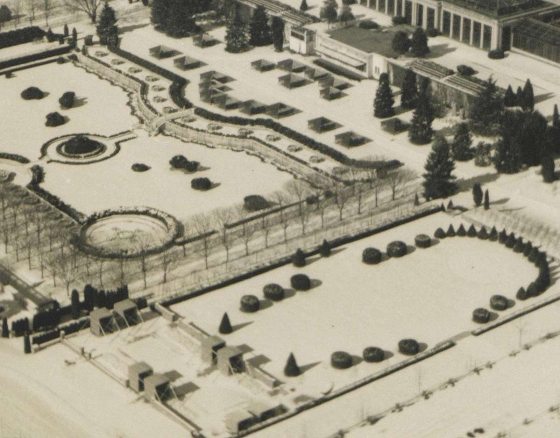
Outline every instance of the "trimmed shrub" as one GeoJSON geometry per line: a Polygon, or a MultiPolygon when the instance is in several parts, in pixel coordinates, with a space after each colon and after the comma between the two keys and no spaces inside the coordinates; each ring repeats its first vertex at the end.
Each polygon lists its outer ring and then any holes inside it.
{"type": "Polygon", "coordinates": [[[528,293],[524,287],[520,287],[516,294],[516,299],[524,301],[530,297],[528,293]]]}
{"type": "Polygon", "coordinates": [[[493,226],[490,232],[489,236],[489,240],[492,241],[497,241],[498,239],[498,234],[497,229],[493,226]]]}
{"type": "Polygon", "coordinates": [[[390,257],[401,257],[406,255],[407,253],[407,246],[404,242],[400,241],[393,241],[387,245],[387,255],[390,257]]]}
{"type": "Polygon", "coordinates": [[[371,20],[365,20],[360,22],[359,21],[358,27],[365,29],[371,30],[372,29],[378,29],[379,27],[379,25],[375,22],[371,20]]]}
{"type": "Polygon", "coordinates": [[[513,251],[517,253],[523,253],[523,252],[525,248],[525,244],[520,236],[516,241],[516,242],[513,248],[513,251]]]}
{"type": "Polygon", "coordinates": [[[460,64],[462,65],[458,65],[456,69],[459,74],[465,76],[471,76],[475,74],[476,72],[473,68],[467,65],[460,64]]]}
{"type": "Polygon", "coordinates": [[[517,242],[517,238],[516,238],[514,233],[512,232],[507,238],[505,242],[505,246],[510,249],[514,247],[517,242]]]}
{"type": "Polygon", "coordinates": [[[490,319],[491,314],[490,313],[487,309],[483,308],[476,308],[473,312],[472,318],[474,322],[476,322],[482,324],[488,323],[490,319]]]}
{"type": "Polygon", "coordinates": [[[415,237],[415,245],[419,248],[429,248],[431,245],[431,239],[428,235],[424,234],[420,234],[415,237]]]}
{"type": "Polygon", "coordinates": [[[301,248],[298,248],[292,257],[292,264],[297,267],[304,267],[306,264],[306,258],[305,254],[301,248]]]}
{"type": "Polygon", "coordinates": [[[272,301],[277,302],[283,300],[285,297],[285,292],[283,287],[278,284],[272,283],[263,286],[263,293],[264,297],[272,301]]]}
{"type": "Polygon", "coordinates": [[[331,245],[327,240],[323,240],[323,241],[319,249],[319,252],[322,257],[329,257],[331,254],[331,245]]]}
{"type": "Polygon", "coordinates": [[[68,91],[63,94],[59,99],[59,103],[62,109],[69,109],[73,107],[74,106],[75,98],[75,93],[72,91],[68,91]]]}
{"type": "Polygon", "coordinates": [[[195,190],[206,191],[211,189],[212,187],[212,183],[209,178],[203,177],[199,177],[201,178],[195,178],[191,180],[191,188],[195,190]]]}
{"type": "Polygon", "coordinates": [[[20,96],[25,100],[38,100],[44,98],[45,94],[44,92],[37,87],[32,86],[27,88],[21,92],[20,96]]]}
{"type": "Polygon", "coordinates": [[[477,231],[475,227],[471,223],[471,225],[467,231],[467,236],[470,237],[476,237],[477,235],[477,231]]]}
{"type": "Polygon", "coordinates": [[[488,52],[488,58],[493,59],[502,59],[505,57],[505,53],[503,50],[499,49],[493,49],[488,52]]]}
{"type": "Polygon", "coordinates": [[[383,349],[376,347],[368,347],[363,350],[363,354],[362,355],[365,362],[371,363],[375,363],[382,362],[385,358],[385,354],[383,350],[383,349]]]}
{"type": "Polygon", "coordinates": [[[396,25],[400,25],[407,24],[407,20],[406,17],[402,16],[393,16],[392,19],[392,24],[396,26],[396,25]]]}
{"type": "Polygon", "coordinates": [[[498,237],[498,242],[502,244],[505,244],[508,238],[508,234],[504,228],[499,234],[498,237]]]}
{"type": "Polygon", "coordinates": [[[530,297],[535,297],[539,295],[538,289],[536,284],[537,283],[533,282],[528,286],[527,291],[527,296],[530,297]]]}
{"type": "Polygon", "coordinates": [[[234,331],[233,330],[229,317],[227,313],[224,313],[224,314],[221,321],[219,326],[219,330],[218,330],[220,334],[230,334],[234,331]]]}
{"type": "Polygon", "coordinates": [[[294,353],[290,353],[290,354],[284,369],[284,375],[288,377],[296,377],[300,375],[301,371],[293,354],[294,353]]]}
{"type": "Polygon", "coordinates": [[[446,233],[441,227],[437,229],[434,234],[434,237],[438,239],[443,239],[446,237],[446,233]]]}
{"type": "Polygon", "coordinates": [[[104,148],[103,144],[88,137],[83,135],[76,135],[67,141],[61,144],[60,148],[62,153],[66,155],[74,156],[87,155],[95,153],[97,151],[102,151],[104,148]]]}
{"type": "Polygon", "coordinates": [[[182,155],[177,155],[172,157],[169,163],[175,169],[184,170],[188,172],[194,172],[198,170],[200,163],[196,161],[191,161],[182,155]]]}
{"type": "Polygon", "coordinates": [[[245,295],[241,297],[240,302],[240,307],[242,312],[250,313],[254,313],[258,311],[260,308],[260,302],[258,298],[254,295],[245,295]]]}
{"type": "Polygon", "coordinates": [[[487,240],[489,237],[489,235],[484,226],[482,226],[478,232],[477,235],[478,238],[482,240],[487,240]]]}
{"type": "Polygon", "coordinates": [[[456,236],[456,233],[454,228],[453,225],[450,225],[448,228],[446,233],[447,237],[452,237],[456,236]]]}
{"type": "Polygon", "coordinates": [[[523,251],[523,255],[526,257],[528,257],[533,249],[532,244],[529,240],[527,243],[526,241],[523,251]]]}
{"type": "Polygon", "coordinates": [[[463,224],[461,224],[457,230],[457,236],[463,237],[467,235],[466,230],[463,224]]]}
{"type": "MultiPolygon", "coordinates": [[[[31,26],[15,30],[0,33],[0,49],[3,48],[26,43],[42,38],[45,34],[43,30],[37,26],[31,26]]],[[[2,14],[4,19],[8,18],[8,21],[12,16],[11,12],[4,4],[2,7],[2,14]]]]}
{"type": "Polygon", "coordinates": [[[528,260],[533,263],[536,261],[539,256],[539,252],[538,248],[534,247],[531,250],[530,254],[529,252],[528,260]]]}
{"type": "Polygon", "coordinates": [[[144,172],[150,170],[151,167],[145,164],[141,163],[134,163],[131,167],[132,170],[136,172],[144,172]]]}
{"type": "Polygon", "coordinates": [[[46,119],[45,126],[50,127],[56,127],[62,125],[66,123],[66,119],[60,114],[58,112],[54,112],[46,115],[46,119]]]}
{"type": "Polygon", "coordinates": [[[348,369],[353,365],[353,361],[352,357],[349,353],[342,351],[337,351],[331,354],[331,366],[336,369],[348,369]]]}
{"type": "Polygon", "coordinates": [[[508,300],[505,296],[499,295],[493,295],[490,299],[490,306],[493,310],[502,311],[507,309],[508,307],[508,300]]]}
{"type": "Polygon", "coordinates": [[[308,291],[311,287],[311,281],[309,277],[307,275],[303,274],[296,274],[291,277],[290,282],[292,288],[298,291],[308,291]]]}
{"type": "Polygon", "coordinates": [[[398,348],[400,353],[406,355],[410,355],[410,356],[418,354],[420,351],[420,346],[418,342],[414,339],[401,339],[398,344],[398,348]]]}
{"type": "Polygon", "coordinates": [[[382,260],[382,252],[377,249],[372,247],[368,247],[363,250],[362,255],[362,262],[368,264],[377,264],[381,262],[382,260]]]}
{"type": "Polygon", "coordinates": [[[263,196],[259,195],[249,195],[244,198],[244,203],[243,208],[250,212],[254,212],[270,208],[270,203],[263,196]]]}

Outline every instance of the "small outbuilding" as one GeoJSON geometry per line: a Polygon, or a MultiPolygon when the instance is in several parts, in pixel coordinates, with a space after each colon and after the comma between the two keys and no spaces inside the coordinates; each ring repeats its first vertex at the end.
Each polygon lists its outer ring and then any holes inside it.
{"type": "Polygon", "coordinates": [[[115,331],[119,329],[118,325],[115,320],[112,311],[105,308],[100,308],[93,310],[90,314],[90,330],[94,335],[98,336],[102,336],[115,331]]]}
{"type": "Polygon", "coordinates": [[[226,346],[218,350],[217,355],[217,365],[218,369],[222,374],[226,375],[230,375],[240,373],[245,370],[245,365],[243,359],[243,351],[238,347],[226,346]]]}
{"type": "Polygon", "coordinates": [[[128,373],[129,387],[135,391],[140,392],[144,391],[144,380],[153,374],[153,369],[147,363],[143,362],[138,362],[129,366],[128,373]]]}
{"type": "Polygon", "coordinates": [[[152,374],[144,379],[144,386],[145,396],[149,399],[153,399],[162,402],[170,398],[173,394],[169,377],[163,374],[152,374]]]}
{"type": "Polygon", "coordinates": [[[126,326],[130,326],[135,325],[141,322],[142,318],[138,309],[137,305],[133,301],[129,299],[125,299],[114,304],[114,311],[119,318],[119,321],[122,320],[126,326]]]}
{"type": "Polygon", "coordinates": [[[201,343],[201,359],[206,363],[213,365],[217,364],[217,357],[218,351],[226,346],[226,342],[221,338],[217,336],[210,336],[203,339],[201,343]]]}
{"type": "Polygon", "coordinates": [[[256,423],[257,419],[250,413],[245,410],[237,410],[228,414],[225,419],[225,423],[227,431],[232,434],[236,434],[243,431],[247,429],[256,423]]]}

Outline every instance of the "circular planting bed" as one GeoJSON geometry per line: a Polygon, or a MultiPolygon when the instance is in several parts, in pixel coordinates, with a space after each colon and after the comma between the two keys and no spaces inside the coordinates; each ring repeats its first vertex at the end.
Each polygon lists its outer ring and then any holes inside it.
{"type": "Polygon", "coordinates": [[[85,252],[99,257],[112,258],[132,258],[144,254],[153,254],[163,251],[172,245],[174,240],[181,234],[181,227],[175,218],[163,212],[153,209],[109,211],[90,217],[87,222],[83,225],[76,243],[78,247],[85,252]]]}
{"type": "Polygon", "coordinates": [[[91,134],[72,134],[55,138],[44,144],[41,149],[41,158],[45,157],[49,161],[67,164],[89,164],[105,160],[115,155],[119,152],[120,148],[118,144],[110,138],[91,134]]]}

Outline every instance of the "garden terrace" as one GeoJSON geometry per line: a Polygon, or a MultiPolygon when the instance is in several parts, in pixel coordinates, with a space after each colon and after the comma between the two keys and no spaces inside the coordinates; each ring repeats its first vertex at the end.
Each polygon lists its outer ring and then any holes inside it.
{"type": "Polygon", "coordinates": [[[190,56],[180,56],[182,57],[175,58],[174,61],[174,65],[180,69],[183,70],[189,70],[193,69],[198,68],[205,65],[203,62],[197,59],[189,57],[190,56]]]}
{"type": "Polygon", "coordinates": [[[273,70],[276,68],[276,64],[267,60],[263,59],[261,59],[251,62],[251,67],[260,72],[265,72],[273,70]]]}
{"type": "Polygon", "coordinates": [[[326,100],[333,100],[341,98],[347,95],[344,93],[339,89],[332,87],[327,87],[320,90],[320,97],[326,100]]]}
{"type": "Polygon", "coordinates": [[[370,141],[369,139],[356,133],[352,131],[348,131],[343,133],[335,135],[335,141],[340,144],[346,147],[355,147],[360,146],[370,141]]]}
{"type": "Polygon", "coordinates": [[[297,88],[306,85],[311,82],[304,77],[290,73],[279,78],[278,80],[280,84],[289,89],[297,88]]]}
{"type": "Polygon", "coordinates": [[[308,125],[310,129],[319,133],[325,132],[339,128],[341,125],[331,120],[324,117],[318,117],[320,118],[313,119],[308,121],[308,125]]]}
{"type": "Polygon", "coordinates": [[[163,59],[175,56],[180,54],[180,52],[172,48],[167,47],[162,45],[158,45],[149,49],[149,52],[151,56],[156,58],[157,59],[163,59]]]}

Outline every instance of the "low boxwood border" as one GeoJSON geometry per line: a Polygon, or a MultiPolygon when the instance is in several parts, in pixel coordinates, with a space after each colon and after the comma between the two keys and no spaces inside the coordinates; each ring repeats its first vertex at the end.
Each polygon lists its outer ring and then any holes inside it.
{"type": "Polygon", "coordinates": [[[22,164],[26,164],[31,163],[29,159],[21,155],[17,154],[2,152],[0,152],[0,159],[4,159],[8,160],[15,161],[22,164]]]}

